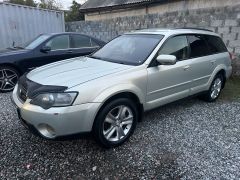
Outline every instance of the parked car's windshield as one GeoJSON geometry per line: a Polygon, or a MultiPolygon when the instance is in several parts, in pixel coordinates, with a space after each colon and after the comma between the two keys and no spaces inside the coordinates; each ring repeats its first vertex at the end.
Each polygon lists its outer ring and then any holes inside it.
{"type": "Polygon", "coordinates": [[[119,37],[111,41],[91,56],[93,58],[99,59],[112,62],[127,64],[134,65],[138,65],[143,63],[162,39],[164,35],[144,34],[127,34],[119,37]]]}
{"type": "Polygon", "coordinates": [[[50,35],[44,34],[45,35],[41,35],[37,37],[33,40],[27,43],[23,46],[25,49],[33,49],[40,45],[42,43],[50,37],[50,35]]]}

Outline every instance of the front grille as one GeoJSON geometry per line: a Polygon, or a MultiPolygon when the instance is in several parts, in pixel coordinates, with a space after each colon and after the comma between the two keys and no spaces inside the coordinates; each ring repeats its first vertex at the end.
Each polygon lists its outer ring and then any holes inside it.
{"type": "Polygon", "coordinates": [[[69,87],[63,86],[55,86],[45,85],[39,84],[30,80],[26,77],[26,74],[25,74],[19,79],[18,84],[17,95],[19,100],[23,103],[29,98],[30,99],[34,98],[35,96],[44,92],[63,92],[69,87]]]}
{"type": "Polygon", "coordinates": [[[18,96],[21,101],[24,102],[27,100],[27,91],[23,86],[19,85],[18,88],[18,96]]]}

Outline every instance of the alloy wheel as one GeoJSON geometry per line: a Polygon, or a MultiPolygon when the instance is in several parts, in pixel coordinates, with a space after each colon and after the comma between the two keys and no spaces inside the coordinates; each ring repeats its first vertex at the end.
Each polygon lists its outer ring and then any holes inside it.
{"type": "Polygon", "coordinates": [[[17,82],[19,77],[17,73],[13,70],[8,68],[3,68],[1,69],[0,70],[0,91],[4,92],[11,91],[13,90],[17,82]]]}
{"type": "Polygon", "coordinates": [[[133,124],[134,117],[133,114],[132,110],[127,106],[125,105],[120,105],[110,110],[105,119],[103,125],[103,134],[106,140],[113,142],[117,142],[121,140],[127,136],[130,131],[133,124]]]}
{"type": "Polygon", "coordinates": [[[211,97],[212,99],[216,99],[219,95],[222,87],[222,80],[220,78],[216,78],[214,81],[214,82],[211,88],[211,97]]]}

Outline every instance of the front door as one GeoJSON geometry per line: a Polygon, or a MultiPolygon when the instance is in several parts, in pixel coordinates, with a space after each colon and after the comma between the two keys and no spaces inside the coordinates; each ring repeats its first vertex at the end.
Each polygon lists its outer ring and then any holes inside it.
{"type": "Polygon", "coordinates": [[[148,76],[147,97],[147,109],[151,109],[156,107],[185,97],[189,95],[191,86],[192,79],[191,74],[191,60],[188,59],[189,53],[188,41],[185,35],[181,35],[179,36],[175,36],[169,39],[162,47],[158,53],[158,55],[174,55],[177,59],[177,63],[174,65],[160,65],[152,66],[148,68],[148,76]]]}
{"type": "Polygon", "coordinates": [[[70,39],[69,35],[65,34],[66,35],[59,35],[55,36],[43,45],[43,46],[50,47],[51,49],[50,51],[44,52],[37,52],[38,56],[34,60],[37,68],[38,67],[47,64],[62,60],[67,59],[73,57],[72,54],[73,52],[70,47],[70,39]]]}

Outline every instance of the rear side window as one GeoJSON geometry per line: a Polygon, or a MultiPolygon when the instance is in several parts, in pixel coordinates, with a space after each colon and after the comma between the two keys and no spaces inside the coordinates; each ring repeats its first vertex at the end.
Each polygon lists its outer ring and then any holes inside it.
{"type": "Polygon", "coordinates": [[[91,45],[94,47],[98,47],[101,46],[92,39],[91,40],[91,45]]]}
{"type": "Polygon", "coordinates": [[[159,52],[158,55],[172,55],[176,56],[176,57],[178,61],[181,60],[187,59],[188,55],[188,44],[186,36],[177,36],[168,40],[163,46],[159,52]]]}
{"type": "Polygon", "coordinates": [[[80,35],[72,35],[72,48],[80,48],[89,47],[93,46],[91,44],[91,39],[89,37],[80,35]]]}
{"type": "Polygon", "coordinates": [[[227,49],[225,45],[221,39],[220,37],[208,35],[205,35],[205,38],[209,48],[210,54],[214,54],[218,53],[227,52],[227,49]]]}
{"type": "Polygon", "coordinates": [[[190,52],[190,58],[195,58],[209,55],[209,51],[208,46],[205,40],[203,35],[188,35],[188,39],[191,51],[190,52]]]}

